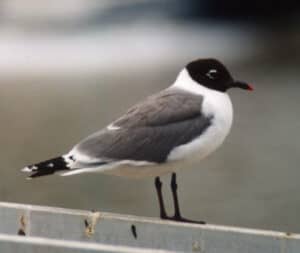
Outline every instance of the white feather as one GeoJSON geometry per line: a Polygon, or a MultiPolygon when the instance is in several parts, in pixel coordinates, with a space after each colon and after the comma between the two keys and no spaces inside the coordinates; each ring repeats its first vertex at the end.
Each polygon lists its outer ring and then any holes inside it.
{"type": "Polygon", "coordinates": [[[115,126],[112,122],[111,124],[107,126],[107,130],[112,131],[118,130],[122,128],[118,126],[115,126]]]}
{"type": "Polygon", "coordinates": [[[118,175],[123,176],[130,176],[124,171],[126,170],[121,170],[121,172],[116,172],[119,171],[117,168],[126,168],[124,167],[134,168],[152,166],[156,166],[156,163],[149,162],[145,161],[122,160],[123,161],[110,162],[112,163],[104,164],[96,167],[90,167],[79,169],[75,169],[71,171],[64,172],[60,175],[63,176],[69,176],[77,174],[88,173],[102,173],[118,175]]]}

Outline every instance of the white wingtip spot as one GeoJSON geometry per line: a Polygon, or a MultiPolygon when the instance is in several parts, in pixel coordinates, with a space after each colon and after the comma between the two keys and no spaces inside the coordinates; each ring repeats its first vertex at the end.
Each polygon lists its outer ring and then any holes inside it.
{"type": "Polygon", "coordinates": [[[28,167],[28,166],[20,170],[23,172],[32,172],[38,170],[38,167],[36,166],[30,166],[28,167]]]}
{"type": "Polygon", "coordinates": [[[30,167],[26,167],[20,170],[23,172],[27,172],[25,173],[32,172],[32,169],[28,168],[30,167]]]}

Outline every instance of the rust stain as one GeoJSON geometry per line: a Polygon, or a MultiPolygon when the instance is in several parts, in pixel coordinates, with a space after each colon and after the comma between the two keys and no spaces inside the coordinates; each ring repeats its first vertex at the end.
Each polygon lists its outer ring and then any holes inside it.
{"type": "Polygon", "coordinates": [[[192,245],[192,251],[195,252],[201,252],[201,250],[200,243],[198,241],[194,241],[192,245]]]}
{"type": "Polygon", "coordinates": [[[85,235],[88,237],[90,237],[94,235],[95,231],[95,227],[99,218],[100,218],[100,213],[98,212],[93,212],[89,217],[84,220],[85,230],[85,235]]]}
{"type": "Polygon", "coordinates": [[[26,222],[25,215],[22,215],[19,222],[20,222],[20,227],[17,233],[17,234],[22,236],[26,236],[26,232],[25,234],[26,228],[26,222]]]}

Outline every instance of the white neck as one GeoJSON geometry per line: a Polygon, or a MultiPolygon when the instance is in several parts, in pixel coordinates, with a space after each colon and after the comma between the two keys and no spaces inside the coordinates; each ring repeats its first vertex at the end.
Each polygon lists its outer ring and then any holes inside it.
{"type": "Polygon", "coordinates": [[[226,92],[222,92],[208,88],[198,83],[192,79],[186,69],[183,69],[179,74],[174,84],[170,86],[170,89],[180,89],[194,94],[203,96],[204,99],[202,107],[202,111],[207,115],[214,115],[217,119],[221,121],[225,121],[227,126],[226,129],[229,131],[232,121],[233,112],[232,108],[232,104],[229,96],[226,92]]]}
{"type": "Polygon", "coordinates": [[[172,83],[171,88],[177,88],[190,92],[194,94],[198,94],[203,95],[208,93],[225,94],[227,94],[226,93],[211,89],[208,88],[198,83],[191,78],[187,70],[184,68],[179,74],[177,78],[173,84],[172,83]]]}

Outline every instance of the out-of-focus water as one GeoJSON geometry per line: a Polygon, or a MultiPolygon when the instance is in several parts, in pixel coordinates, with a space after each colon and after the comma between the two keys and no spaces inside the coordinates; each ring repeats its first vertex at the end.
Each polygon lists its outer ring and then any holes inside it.
{"type": "MultiPolygon", "coordinates": [[[[158,216],[158,207],[152,178],[137,181],[98,174],[65,177],[51,176],[29,181],[18,170],[28,164],[52,157],[67,151],[82,138],[104,126],[124,112],[126,108],[140,100],[148,94],[168,86],[175,78],[179,69],[173,65],[163,69],[153,67],[138,73],[111,73],[66,80],[27,79],[22,81],[2,81],[0,88],[1,141],[0,200],[7,201],[85,209],[92,209],[148,216],[158,216]]],[[[270,67],[255,62],[240,66],[234,65],[228,66],[236,78],[254,83],[255,91],[251,93],[240,90],[231,90],[230,95],[233,101],[235,116],[232,132],[220,149],[194,169],[178,173],[179,194],[183,214],[190,218],[201,219],[211,223],[300,232],[300,226],[298,215],[300,208],[299,185],[300,172],[299,163],[300,121],[298,116],[300,112],[299,106],[300,78],[297,66],[292,64],[285,67],[275,65],[270,67]]],[[[169,186],[170,177],[166,176],[162,178],[164,183],[164,192],[169,212],[173,211],[169,186]]]]}

